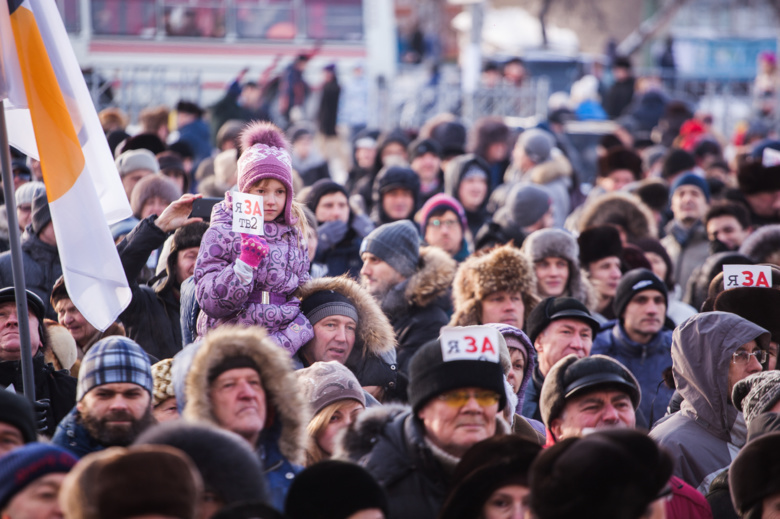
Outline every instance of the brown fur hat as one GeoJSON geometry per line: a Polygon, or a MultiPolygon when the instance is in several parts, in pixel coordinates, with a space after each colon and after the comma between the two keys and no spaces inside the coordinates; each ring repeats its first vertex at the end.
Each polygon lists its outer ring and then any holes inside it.
{"type": "Polygon", "coordinates": [[[642,173],[642,158],[635,152],[625,148],[615,148],[610,150],[606,155],[600,158],[598,163],[599,171],[598,173],[600,177],[606,177],[615,171],[624,170],[630,171],[634,176],[634,180],[640,180],[642,173]]]}
{"type": "Polygon", "coordinates": [[[455,311],[450,322],[450,326],[465,326],[481,324],[481,301],[489,295],[502,290],[514,293],[522,293],[525,320],[539,300],[536,290],[537,281],[532,264],[522,252],[511,244],[507,244],[488,251],[478,256],[471,256],[460,265],[456,274],[453,289],[453,298],[455,311]]]}
{"type": "Polygon", "coordinates": [[[248,357],[257,366],[269,410],[268,419],[281,421],[281,431],[279,445],[281,452],[290,462],[300,464],[304,458],[304,450],[307,439],[306,426],[309,421],[308,406],[297,386],[297,381],[289,354],[268,337],[265,330],[259,327],[244,328],[228,326],[222,326],[209,332],[195,355],[186,380],[186,391],[187,402],[182,416],[187,420],[208,422],[219,427],[209,395],[210,391],[209,376],[212,369],[222,364],[231,357],[248,357]]]}
{"type": "Polygon", "coordinates": [[[612,192],[604,195],[585,207],[580,217],[578,230],[581,232],[588,228],[605,225],[614,225],[623,229],[627,235],[628,241],[632,242],[641,238],[657,238],[657,226],[651,211],[638,197],[624,192],[612,192]]]}
{"type": "Polygon", "coordinates": [[[131,207],[133,211],[133,216],[140,219],[144,206],[149,199],[155,197],[159,197],[167,201],[168,204],[178,199],[182,194],[180,190],[172,180],[161,174],[153,174],[141,179],[132,190],[131,199],[131,207]]]}
{"type": "Polygon", "coordinates": [[[770,332],[773,341],[780,342],[780,322],[777,318],[777,311],[780,306],[780,290],[774,288],[752,287],[740,287],[721,292],[715,300],[713,310],[734,313],[766,329],[770,332]]]}

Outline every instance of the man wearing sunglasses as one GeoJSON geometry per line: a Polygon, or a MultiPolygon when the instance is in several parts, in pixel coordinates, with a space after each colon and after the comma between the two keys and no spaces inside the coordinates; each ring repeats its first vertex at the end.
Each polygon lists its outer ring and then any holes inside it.
{"type": "Polygon", "coordinates": [[[446,482],[461,457],[474,444],[490,437],[509,433],[509,427],[499,414],[507,402],[503,373],[498,354],[502,338],[495,328],[480,326],[443,328],[440,338],[423,345],[411,360],[408,392],[411,408],[388,407],[368,409],[343,437],[342,451],[346,458],[361,464],[371,473],[387,493],[390,519],[411,519],[436,517],[447,494],[446,482]]]}
{"type": "Polygon", "coordinates": [[[676,459],[674,474],[705,494],[715,476],[729,465],[746,441],[746,426],[743,416],[732,403],[731,396],[734,385],[748,376],[761,371],[768,358],[770,335],[767,330],[735,314],[715,311],[695,315],[674,330],[672,344],[673,377],[677,389],[684,399],[679,411],[660,420],[649,434],[676,459]]]}

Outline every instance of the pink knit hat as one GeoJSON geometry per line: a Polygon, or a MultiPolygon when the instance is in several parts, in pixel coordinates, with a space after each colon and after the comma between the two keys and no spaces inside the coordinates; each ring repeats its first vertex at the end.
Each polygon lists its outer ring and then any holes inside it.
{"type": "Polygon", "coordinates": [[[242,154],[238,161],[238,185],[239,191],[244,192],[259,181],[266,179],[275,179],[282,183],[287,189],[287,196],[284,213],[284,222],[290,225],[296,224],[297,219],[292,218],[291,209],[293,197],[291,159],[289,151],[289,145],[279,128],[273,124],[268,122],[255,121],[247,125],[241,135],[242,154]]]}

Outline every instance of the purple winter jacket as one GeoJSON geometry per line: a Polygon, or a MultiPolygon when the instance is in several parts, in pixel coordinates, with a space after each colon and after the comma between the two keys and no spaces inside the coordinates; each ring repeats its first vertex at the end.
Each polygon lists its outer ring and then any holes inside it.
{"type": "Polygon", "coordinates": [[[197,324],[198,337],[203,337],[210,329],[226,324],[258,325],[265,327],[271,338],[292,355],[314,337],[312,325],[300,310],[300,300],[291,296],[298,287],[309,280],[309,260],[304,241],[298,229],[283,223],[267,221],[264,225],[265,238],[271,250],[255,271],[251,286],[244,285],[233,269],[241,253],[241,235],[232,231],[232,194],[227,192],[225,201],[214,206],[210,227],[203,236],[194,273],[196,288],[196,297],[201,309],[197,324]],[[248,300],[258,298],[263,291],[287,297],[287,302],[283,304],[265,304],[248,300]]]}

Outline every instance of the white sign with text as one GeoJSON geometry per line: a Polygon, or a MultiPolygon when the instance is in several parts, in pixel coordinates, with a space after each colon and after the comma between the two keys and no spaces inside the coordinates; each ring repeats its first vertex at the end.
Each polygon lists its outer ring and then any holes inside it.
{"type": "Polygon", "coordinates": [[[263,200],[262,196],[242,193],[235,193],[233,196],[233,221],[232,230],[235,232],[260,236],[264,235],[264,219],[263,200]]]}
{"type": "Polygon", "coordinates": [[[762,265],[723,265],[723,275],[724,289],[730,289],[742,287],[761,287],[770,288],[772,285],[772,270],[770,266],[762,265]]]}
{"type": "Polygon", "coordinates": [[[443,327],[440,334],[440,340],[443,362],[458,360],[480,360],[499,363],[499,332],[494,328],[486,326],[472,326],[468,327],[443,327]]]}

